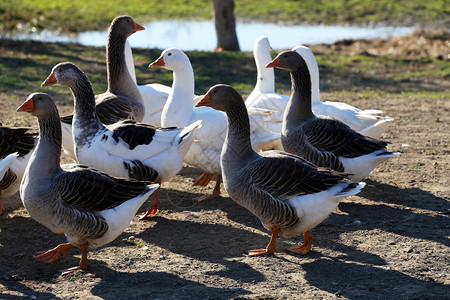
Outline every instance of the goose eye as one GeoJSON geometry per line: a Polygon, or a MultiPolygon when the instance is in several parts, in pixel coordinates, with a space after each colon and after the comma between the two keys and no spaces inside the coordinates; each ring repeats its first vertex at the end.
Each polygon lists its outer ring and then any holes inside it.
{"type": "Polygon", "coordinates": [[[60,69],[59,67],[58,72],[62,72],[63,71],[61,67],[60,69]]]}
{"type": "Polygon", "coordinates": [[[39,96],[38,95],[37,99],[40,100],[43,98],[39,96]]]}
{"type": "Polygon", "coordinates": [[[130,23],[132,21],[129,19],[128,18],[127,23],[130,23]]]}
{"type": "Polygon", "coordinates": [[[217,93],[217,90],[214,90],[213,93],[217,93]]]}
{"type": "Polygon", "coordinates": [[[166,55],[170,56],[173,54],[169,53],[166,55]]]}
{"type": "Polygon", "coordinates": [[[287,53],[286,55],[285,53],[284,57],[288,57],[287,53]]]}

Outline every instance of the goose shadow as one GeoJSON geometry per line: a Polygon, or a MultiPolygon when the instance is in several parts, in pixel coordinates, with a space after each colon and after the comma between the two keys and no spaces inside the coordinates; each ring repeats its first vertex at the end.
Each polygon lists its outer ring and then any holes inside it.
{"type": "Polygon", "coordinates": [[[156,222],[154,227],[148,228],[139,234],[139,238],[173,253],[189,257],[197,260],[209,262],[209,263],[222,265],[224,269],[217,271],[211,271],[207,275],[217,275],[239,281],[246,282],[259,282],[264,280],[264,275],[247,264],[231,258],[239,258],[250,249],[263,247],[268,243],[269,237],[231,226],[206,223],[203,219],[198,222],[166,219],[162,217],[157,216],[153,218],[156,222]]]}
{"type": "Polygon", "coordinates": [[[375,202],[382,202],[390,204],[404,205],[413,208],[424,209],[450,215],[450,201],[440,197],[438,197],[431,193],[418,188],[401,188],[394,185],[387,184],[378,182],[370,179],[365,179],[366,185],[359,196],[366,198],[375,202]]]}
{"type": "MultiPolygon", "coordinates": [[[[236,229],[236,225],[231,225],[234,227],[226,227],[225,232],[221,236],[225,242],[228,237],[233,243],[237,239],[241,241],[246,246],[232,255],[240,255],[249,249],[265,247],[270,239],[270,232],[263,227],[260,220],[249,211],[235,203],[230,197],[221,197],[199,203],[192,199],[193,194],[187,192],[166,188],[161,190],[160,197],[163,209],[174,210],[178,212],[187,211],[196,212],[220,210],[226,214],[226,218],[236,223],[244,226],[250,228],[250,230],[236,229]],[[249,232],[253,229],[264,232],[264,235],[257,235],[249,232]],[[240,231],[235,234],[228,234],[236,230],[240,231]]],[[[343,232],[341,226],[345,227],[354,221],[354,217],[350,216],[331,214],[331,216],[311,231],[316,238],[314,245],[331,249],[338,248],[348,256],[351,256],[353,260],[365,263],[372,263],[378,265],[382,265],[386,264],[385,260],[377,255],[359,250],[355,247],[346,246],[333,241],[343,232]]],[[[295,244],[301,244],[303,241],[300,233],[298,237],[287,239],[280,237],[277,242],[279,250],[285,249],[295,244]]],[[[309,254],[316,253],[318,248],[314,246],[309,254]]],[[[209,224],[208,228],[215,226],[220,229],[222,225],[215,225],[209,224]]],[[[218,236],[211,236],[211,239],[216,239],[218,236]]],[[[183,230],[183,226],[180,226],[180,230],[183,230]]],[[[222,253],[226,256],[230,253],[222,253]]],[[[161,220],[156,221],[161,224],[161,220]]],[[[152,241],[151,236],[149,241],[152,241]]]]}
{"type": "Polygon", "coordinates": [[[394,233],[402,236],[433,241],[446,246],[450,246],[450,241],[447,236],[450,225],[450,218],[447,216],[450,205],[445,199],[437,197],[429,193],[419,189],[404,189],[386,184],[381,184],[371,180],[359,195],[372,201],[379,203],[378,205],[369,205],[357,202],[342,202],[338,205],[340,210],[347,213],[350,218],[348,221],[357,219],[362,222],[360,226],[350,226],[350,221],[345,229],[348,231],[364,229],[366,230],[379,229],[394,233]],[[425,211],[417,212],[412,211],[407,207],[420,209],[425,211]]]}
{"type": "Polygon", "coordinates": [[[33,299],[62,299],[50,293],[46,292],[41,292],[31,289],[24,284],[19,281],[9,279],[7,280],[3,279],[0,281],[0,285],[2,285],[6,288],[11,291],[15,291],[26,296],[20,295],[13,295],[6,293],[0,291],[0,299],[19,300],[19,299],[23,300],[25,298],[32,299],[33,295],[35,298],[33,299]]]}
{"type": "Polygon", "coordinates": [[[114,271],[103,265],[101,272],[93,273],[102,280],[91,289],[91,293],[103,299],[146,299],[150,297],[153,299],[184,299],[188,298],[207,299],[228,299],[251,293],[249,291],[239,288],[220,288],[208,286],[195,281],[189,280],[173,274],[156,271],[148,271],[131,273],[114,271]]]}
{"type": "Polygon", "coordinates": [[[321,258],[301,265],[305,273],[305,279],[312,285],[322,290],[347,299],[443,299],[447,298],[450,293],[450,287],[446,285],[418,279],[407,275],[398,271],[380,268],[375,266],[371,266],[345,262],[339,260],[325,259],[321,258]]]}

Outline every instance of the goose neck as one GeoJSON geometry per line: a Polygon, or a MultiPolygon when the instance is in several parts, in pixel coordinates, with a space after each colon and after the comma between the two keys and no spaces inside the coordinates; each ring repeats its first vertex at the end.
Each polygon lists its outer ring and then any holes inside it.
{"type": "Polygon", "coordinates": [[[126,64],[125,49],[126,37],[109,31],[106,50],[107,64],[108,92],[109,91],[114,94],[118,94],[142,101],[142,97],[137,87],[136,83],[131,76],[126,64]]]}
{"type": "Polygon", "coordinates": [[[228,123],[226,136],[221,155],[222,168],[226,169],[232,167],[233,165],[240,166],[249,158],[256,154],[252,148],[250,137],[250,123],[248,114],[245,105],[243,101],[240,101],[229,106],[226,112],[227,116],[227,123],[228,123]]]}
{"type": "Polygon", "coordinates": [[[179,67],[173,70],[173,82],[172,87],[162,113],[161,124],[163,127],[178,126],[188,126],[191,120],[193,110],[194,110],[193,104],[194,92],[194,73],[191,65],[189,63],[189,66],[179,67]]]}
{"type": "Polygon", "coordinates": [[[275,80],[274,69],[265,67],[271,60],[270,52],[264,53],[260,50],[255,52],[255,61],[257,69],[257,80],[255,88],[260,91],[266,93],[275,93],[275,80]]]}
{"type": "Polygon", "coordinates": [[[48,174],[52,174],[61,170],[60,163],[62,136],[61,126],[57,112],[38,119],[39,129],[39,139],[36,148],[30,161],[30,168],[31,176],[35,176],[42,177],[48,174]]]}
{"type": "Polygon", "coordinates": [[[291,96],[286,108],[284,116],[283,129],[284,130],[298,125],[304,121],[314,116],[312,112],[311,105],[311,80],[309,72],[304,72],[304,68],[291,72],[291,96]]]}
{"type": "Polygon", "coordinates": [[[80,74],[80,76],[70,88],[72,92],[74,100],[74,121],[78,126],[78,127],[86,129],[90,128],[95,131],[96,131],[104,127],[104,125],[100,123],[96,113],[95,95],[91,84],[85,74],[80,74]]]}

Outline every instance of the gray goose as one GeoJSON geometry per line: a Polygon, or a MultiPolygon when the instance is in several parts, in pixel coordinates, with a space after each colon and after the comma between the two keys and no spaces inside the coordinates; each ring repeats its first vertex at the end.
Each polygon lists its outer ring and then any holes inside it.
{"type": "Polygon", "coordinates": [[[0,157],[1,161],[0,166],[3,174],[0,178],[0,215],[4,210],[1,204],[1,201],[13,195],[19,191],[21,181],[29,160],[37,142],[38,133],[29,128],[23,127],[13,127],[3,126],[0,122],[0,157]]]}
{"type": "Polygon", "coordinates": [[[212,87],[196,106],[210,106],[215,109],[223,111],[227,114],[228,126],[221,156],[222,177],[226,191],[233,200],[250,211],[261,220],[263,225],[272,232],[271,240],[265,249],[249,250],[251,256],[266,254],[272,254],[276,252],[276,241],[279,235],[289,238],[304,233],[304,244],[287,249],[300,254],[305,254],[310,250],[313,239],[309,231],[325,219],[337,206],[344,196],[357,194],[363,187],[365,183],[353,183],[346,180],[347,175],[315,166],[298,156],[276,150],[257,153],[251,148],[249,117],[243,100],[237,91],[227,85],[217,85],[212,87]]]}
{"type": "MultiPolygon", "coordinates": [[[[107,126],[101,123],[96,114],[94,92],[91,84],[84,72],[71,62],[58,63],[53,69],[51,73],[54,79],[51,83],[69,87],[72,92],[74,100],[73,135],[77,161],[105,172],[112,176],[137,180],[154,181],[160,183],[168,180],[174,176],[181,170],[184,157],[193,143],[197,129],[200,128],[201,121],[194,122],[184,128],[178,128],[174,127],[157,129],[149,125],[128,120],[123,121],[107,126]]],[[[159,203],[158,192],[154,194],[148,210],[141,218],[145,218],[155,213],[159,203]]]]}
{"type": "Polygon", "coordinates": [[[40,136],[39,141],[26,169],[20,188],[20,194],[23,204],[32,218],[55,233],[64,233],[69,243],[61,244],[51,250],[38,252],[34,258],[39,261],[47,263],[53,262],[61,255],[65,256],[67,250],[75,246],[81,249],[81,258],[79,266],[64,270],[63,275],[68,274],[77,269],[87,269],[89,265],[87,259],[87,251],[111,242],[128,227],[136,212],[140,207],[160,185],[147,182],[131,181],[123,179],[118,179],[84,165],[72,164],[60,166],[60,160],[62,136],[59,114],[54,102],[49,95],[42,93],[33,93],[28,98],[16,111],[30,113],[38,119],[40,136]]]}
{"type": "MultiPolygon", "coordinates": [[[[130,119],[140,122],[144,119],[145,109],[142,97],[127,68],[125,60],[125,44],[128,37],[135,32],[145,28],[138,24],[129,16],[118,16],[112,22],[109,28],[106,49],[106,56],[108,87],[107,91],[102,94],[96,95],[96,111],[100,122],[106,125],[112,124],[122,120],[130,119]]],[[[71,158],[75,159],[71,128],[73,115],[69,115],[61,118],[63,133],[63,147],[65,151],[71,158]]],[[[48,78],[41,86],[51,85],[55,80],[51,73],[48,78]]]]}
{"type": "Polygon", "coordinates": [[[291,75],[292,93],[285,111],[281,139],[283,148],[287,152],[299,155],[317,166],[353,174],[351,178],[355,182],[368,177],[376,166],[390,158],[399,155],[399,152],[392,152],[385,149],[389,143],[361,135],[342,122],[335,119],[313,115],[311,107],[311,78],[307,64],[301,55],[295,51],[283,51],[265,67],[276,67],[289,71],[291,75]]]}

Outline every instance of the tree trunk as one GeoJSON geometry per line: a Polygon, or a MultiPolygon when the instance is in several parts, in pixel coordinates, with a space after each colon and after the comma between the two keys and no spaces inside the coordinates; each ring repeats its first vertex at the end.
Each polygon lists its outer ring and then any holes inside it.
{"type": "Polygon", "coordinates": [[[234,11],[234,0],[213,0],[213,20],[214,20],[217,38],[217,51],[225,50],[236,51],[240,51],[239,43],[237,38],[234,11]]]}

